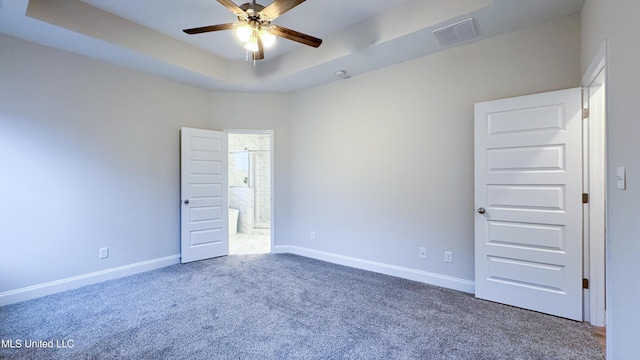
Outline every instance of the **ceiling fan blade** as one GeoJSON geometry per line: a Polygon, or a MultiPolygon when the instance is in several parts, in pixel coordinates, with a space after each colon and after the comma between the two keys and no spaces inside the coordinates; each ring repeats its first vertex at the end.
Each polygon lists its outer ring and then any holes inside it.
{"type": "Polygon", "coordinates": [[[258,38],[258,51],[254,52],[252,52],[252,58],[254,61],[259,60],[263,60],[265,56],[264,55],[264,49],[262,41],[258,38]]]}
{"type": "Polygon", "coordinates": [[[265,15],[272,20],[278,17],[306,0],[275,0],[275,1],[262,10],[261,12],[265,15]]]}
{"type": "Polygon", "coordinates": [[[322,41],[321,39],[308,35],[280,26],[276,25],[272,25],[273,29],[272,31],[274,35],[281,37],[301,43],[310,46],[317,48],[321,45],[322,41]]]}
{"type": "Polygon", "coordinates": [[[235,28],[236,24],[229,23],[227,24],[222,24],[202,27],[187,29],[182,30],[187,34],[191,34],[190,35],[203,33],[224,30],[230,30],[235,28]]]}
{"type": "Polygon", "coordinates": [[[237,5],[233,2],[229,0],[216,0],[232,12],[237,15],[241,15],[245,13],[245,11],[243,10],[237,5]]]}

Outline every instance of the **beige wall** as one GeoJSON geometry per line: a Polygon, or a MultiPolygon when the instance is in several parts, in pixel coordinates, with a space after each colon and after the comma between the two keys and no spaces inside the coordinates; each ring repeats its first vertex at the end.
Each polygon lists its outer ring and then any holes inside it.
{"type": "Polygon", "coordinates": [[[640,42],[637,37],[640,32],[640,2],[633,0],[587,0],[582,11],[582,67],[585,72],[605,39],[607,46],[607,108],[608,180],[607,266],[607,309],[609,321],[607,330],[608,354],[610,359],[636,359],[640,351],[640,309],[640,282],[637,277],[640,272],[640,222],[638,218],[640,211],[640,154],[638,146],[638,137],[640,133],[640,121],[637,110],[640,97],[640,42]],[[615,174],[617,166],[625,166],[627,170],[627,190],[616,190],[615,174]]]}
{"type": "Polygon", "coordinates": [[[213,129],[275,129],[277,196],[276,220],[280,225],[275,237],[286,240],[287,222],[287,203],[288,99],[281,95],[266,95],[213,93],[0,34],[1,63],[0,84],[0,205],[0,294],[12,290],[179,254],[179,208],[179,128],[186,127],[213,129]],[[109,259],[99,260],[97,250],[102,247],[110,247],[109,259]]]}
{"type": "Polygon", "coordinates": [[[13,170],[3,177],[0,197],[7,206],[0,207],[0,236],[7,251],[0,252],[0,273],[14,275],[0,279],[0,293],[11,290],[172,255],[179,254],[179,128],[183,126],[214,129],[275,129],[275,245],[291,246],[431,273],[443,278],[473,282],[473,106],[475,102],[578,86],[580,78],[580,18],[575,16],[381,69],[342,81],[288,95],[212,93],[2,35],[3,60],[0,75],[0,163],[13,170]],[[98,260],[98,247],[109,246],[109,260],[98,260]],[[444,264],[443,251],[454,251],[454,263],[444,264]],[[417,258],[420,246],[427,247],[428,261],[417,258]],[[309,231],[316,231],[316,240],[309,240],[309,231]]]}
{"type": "Polygon", "coordinates": [[[321,254],[328,253],[426,272],[469,281],[474,280],[473,187],[473,103],[482,101],[578,86],[580,81],[580,18],[572,17],[490,39],[368,73],[346,80],[292,94],[291,150],[291,195],[290,244],[321,254]],[[454,251],[453,264],[444,263],[444,250],[454,251]],[[428,261],[418,259],[418,247],[427,247],[428,261]],[[316,240],[310,240],[310,231],[316,231],[316,240]]]}

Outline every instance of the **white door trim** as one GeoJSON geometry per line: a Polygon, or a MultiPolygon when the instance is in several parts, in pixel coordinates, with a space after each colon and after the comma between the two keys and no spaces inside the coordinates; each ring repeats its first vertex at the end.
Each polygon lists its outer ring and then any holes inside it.
{"type": "Polygon", "coordinates": [[[270,235],[271,247],[270,245],[271,252],[274,252],[276,241],[276,234],[275,207],[275,169],[276,163],[275,163],[274,140],[274,130],[266,129],[259,130],[243,129],[226,129],[224,130],[228,135],[235,134],[268,134],[270,137],[270,159],[271,163],[270,170],[270,210],[271,214],[270,219],[270,235]]]}
{"type": "Polygon", "coordinates": [[[606,208],[606,180],[607,176],[606,161],[606,78],[607,68],[606,64],[607,44],[605,40],[602,44],[583,77],[581,85],[585,89],[584,106],[589,108],[588,157],[586,164],[589,170],[587,175],[588,189],[590,199],[588,215],[585,219],[588,225],[585,229],[585,249],[589,249],[585,258],[585,277],[589,279],[589,290],[585,292],[585,303],[588,307],[585,313],[585,320],[596,326],[604,326],[609,321],[606,315],[606,208]]]}
{"type": "Polygon", "coordinates": [[[582,79],[581,83],[581,87],[588,87],[594,84],[598,76],[601,72],[606,70],[607,47],[607,43],[605,40],[601,45],[594,57],[590,65],[585,72],[582,79]]]}

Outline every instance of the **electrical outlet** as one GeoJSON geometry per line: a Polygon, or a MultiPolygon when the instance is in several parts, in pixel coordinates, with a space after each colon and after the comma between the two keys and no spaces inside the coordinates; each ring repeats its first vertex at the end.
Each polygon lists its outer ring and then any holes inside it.
{"type": "Polygon", "coordinates": [[[311,231],[310,234],[310,238],[311,240],[315,240],[316,238],[316,233],[313,231],[311,231]]]}
{"type": "Polygon", "coordinates": [[[109,250],[108,247],[104,247],[99,249],[99,258],[101,259],[108,258],[109,254],[109,250]]]}
{"type": "Polygon", "coordinates": [[[427,257],[427,251],[425,247],[419,247],[419,257],[423,259],[426,259],[427,257]]]}
{"type": "Polygon", "coordinates": [[[445,251],[445,262],[450,263],[452,263],[453,259],[453,256],[451,251],[445,251]]]}

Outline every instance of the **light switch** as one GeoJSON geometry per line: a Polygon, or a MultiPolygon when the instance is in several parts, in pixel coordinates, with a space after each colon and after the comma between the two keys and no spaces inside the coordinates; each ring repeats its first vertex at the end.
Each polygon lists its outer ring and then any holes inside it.
{"type": "Polygon", "coordinates": [[[626,190],[626,171],[625,167],[621,166],[617,168],[616,175],[616,179],[617,189],[624,190],[626,190]]]}

